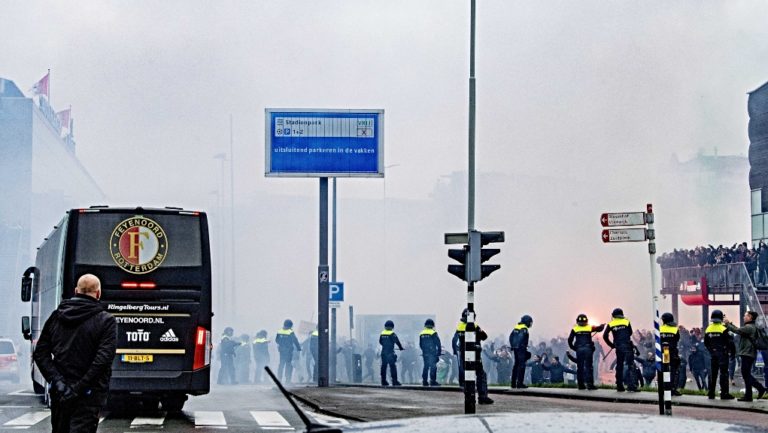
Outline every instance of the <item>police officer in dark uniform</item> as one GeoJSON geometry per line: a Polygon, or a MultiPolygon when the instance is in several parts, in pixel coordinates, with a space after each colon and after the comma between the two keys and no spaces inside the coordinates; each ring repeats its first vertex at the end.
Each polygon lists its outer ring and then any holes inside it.
{"type": "Polygon", "coordinates": [[[583,390],[585,389],[594,390],[598,388],[594,385],[593,362],[593,356],[595,349],[595,345],[592,338],[592,333],[603,331],[605,325],[603,324],[596,326],[589,325],[587,314],[579,314],[576,320],[576,324],[571,330],[567,340],[570,349],[576,351],[577,374],[577,379],[578,389],[583,390]]]}
{"type": "Polygon", "coordinates": [[[393,386],[402,386],[398,380],[396,363],[397,359],[395,352],[395,346],[402,351],[403,347],[394,331],[394,324],[392,320],[387,320],[384,325],[384,329],[380,335],[379,342],[382,347],[381,352],[381,368],[380,373],[382,386],[388,386],[386,374],[388,365],[389,368],[393,386]]]}
{"type": "Polygon", "coordinates": [[[286,319],[281,329],[277,331],[275,341],[278,346],[279,359],[278,378],[284,383],[291,383],[293,368],[292,364],[294,349],[298,352],[301,351],[301,346],[292,328],[293,324],[292,320],[286,319]]]}
{"type": "Polygon", "coordinates": [[[624,375],[625,367],[628,367],[628,391],[633,392],[638,392],[637,381],[635,377],[634,358],[634,346],[631,339],[633,332],[630,321],[624,317],[623,309],[619,308],[615,308],[612,312],[612,320],[607,326],[603,334],[603,338],[607,345],[616,351],[616,363],[615,372],[617,391],[624,392],[624,375]]]}
{"type": "Polygon", "coordinates": [[[708,395],[708,399],[715,399],[715,393],[718,375],[720,373],[720,396],[721,400],[731,400],[735,397],[729,393],[729,378],[728,373],[729,359],[735,355],[735,348],[732,336],[726,327],[723,323],[724,315],[721,310],[713,310],[710,316],[711,322],[705,330],[704,344],[710,353],[711,358],[711,362],[708,395]]]}
{"type": "Polygon", "coordinates": [[[101,283],[95,275],[85,273],[78,280],[74,296],[63,301],[46,321],[34,350],[33,358],[43,376],[50,384],[51,425],[53,433],[86,432],[96,432],[99,421],[99,411],[106,404],[112,372],[111,368],[117,347],[117,327],[115,318],[105,310],[99,301],[101,294],[101,283]]]}
{"type": "Polygon", "coordinates": [[[509,342],[514,354],[514,363],[511,380],[511,388],[528,388],[523,382],[525,374],[526,362],[531,357],[531,353],[527,349],[529,342],[529,333],[528,329],[532,326],[533,321],[530,315],[523,315],[520,320],[511,333],[509,337],[509,342]]]}
{"type": "MultiPolygon", "coordinates": [[[[495,401],[488,396],[487,375],[482,364],[481,352],[482,352],[481,342],[488,338],[487,333],[481,329],[475,321],[475,333],[476,339],[475,348],[477,361],[475,370],[476,376],[476,383],[478,395],[478,404],[493,404],[495,401]]],[[[463,389],[465,373],[464,371],[465,349],[465,337],[468,315],[468,309],[464,309],[462,315],[452,339],[452,346],[453,352],[458,358],[459,384],[463,389]]]]}
{"type": "Polygon", "coordinates": [[[422,386],[440,386],[436,379],[437,375],[437,365],[439,358],[442,354],[440,338],[434,328],[435,324],[432,318],[425,321],[425,327],[421,332],[419,336],[419,343],[423,359],[422,386]]]}
{"type": "Polygon", "coordinates": [[[319,333],[316,328],[310,335],[310,340],[309,345],[310,351],[313,361],[313,382],[317,382],[318,366],[318,361],[319,339],[319,333]]]}
{"type": "Polygon", "coordinates": [[[672,389],[671,393],[674,397],[683,395],[678,391],[680,372],[680,368],[681,360],[678,345],[680,340],[679,327],[675,322],[673,314],[667,312],[661,315],[662,324],[660,327],[660,341],[662,345],[667,344],[669,348],[671,381],[672,389]]]}
{"type": "Polygon", "coordinates": [[[255,370],[254,383],[261,383],[262,379],[262,374],[264,367],[269,365],[270,359],[268,347],[269,340],[267,339],[268,334],[266,330],[260,330],[256,335],[252,345],[255,365],[255,370]]]}
{"type": "Polygon", "coordinates": [[[220,385],[236,384],[235,368],[234,363],[235,353],[235,349],[240,346],[240,342],[233,339],[233,328],[229,327],[226,327],[222,335],[219,345],[219,353],[221,365],[219,370],[217,383],[220,385]]]}

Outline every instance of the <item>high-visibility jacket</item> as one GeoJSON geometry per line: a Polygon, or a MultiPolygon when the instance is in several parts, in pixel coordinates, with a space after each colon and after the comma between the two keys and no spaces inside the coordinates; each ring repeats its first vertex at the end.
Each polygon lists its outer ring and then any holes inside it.
{"type": "Polygon", "coordinates": [[[514,328],[509,337],[510,346],[513,350],[522,349],[520,350],[527,349],[529,342],[529,337],[528,326],[523,323],[518,323],[514,328]]]}
{"type": "Polygon", "coordinates": [[[394,349],[396,345],[400,350],[403,350],[403,347],[400,342],[399,339],[393,330],[385,329],[380,334],[379,342],[382,347],[381,355],[389,355],[394,354],[394,349]]]}
{"type": "Polygon", "coordinates": [[[606,327],[603,334],[603,338],[609,347],[619,350],[632,350],[634,346],[631,339],[633,331],[629,320],[625,318],[614,318],[606,327]]]}
{"type": "Polygon", "coordinates": [[[679,351],[678,346],[680,338],[679,328],[676,324],[672,323],[673,324],[662,324],[660,327],[660,341],[662,345],[666,343],[669,347],[670,356],[675,357],[679,357],[679,351]]]}
{"type": "Polygon", "coordinates": [[[432,328],[424,328],[421,332],[419,336],[419,344],[421,349],[424,356],[440,356],[442,352],[441,351],[441,342],[439,337],[436,331],[432,328]]]}

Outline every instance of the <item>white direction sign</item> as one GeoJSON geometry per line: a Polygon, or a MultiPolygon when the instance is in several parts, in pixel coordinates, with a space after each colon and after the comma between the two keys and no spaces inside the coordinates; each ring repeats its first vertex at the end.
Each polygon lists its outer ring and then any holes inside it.
{"type": "Polygon", "coordinates": [[[627,229],[606,229],[602,230],[602,240],[604,243],[615,242],[639,242],[647,240],[646,228],[629,228],[627,229]]]}
{"type": "Polygon", "coordinates": [[[605,213],[601,214],[600,222],[603,227],[620,226],[627,226],[646,225],[646,214],[643,212],[625,212],[623,213],[605,213]]]}

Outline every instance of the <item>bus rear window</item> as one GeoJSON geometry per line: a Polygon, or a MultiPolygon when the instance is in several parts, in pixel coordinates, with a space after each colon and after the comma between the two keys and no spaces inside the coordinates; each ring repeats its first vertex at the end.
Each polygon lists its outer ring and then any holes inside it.
{"type": "Polygon", "coordinates": [[[81,265],[108,266],[117,265],[132,273],[146,273],[161,267],[202,267],[202,249],[200,219],[193,216],[173,214],[152,214],[142,215],[95,212],[80,214],[78,223],[75,262],[81,265]]]}

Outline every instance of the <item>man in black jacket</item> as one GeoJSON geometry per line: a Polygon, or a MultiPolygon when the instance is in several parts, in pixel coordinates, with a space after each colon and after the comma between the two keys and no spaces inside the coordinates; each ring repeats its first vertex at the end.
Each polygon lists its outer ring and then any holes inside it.
{"type": "Polygon", "coordinates": [[[85,432],[96,432],[98,425],[100,408],[106,403],[112,364],[116,351],[116,322],[113,316],[105,311],[99,302],[101,291],[99,278],[91,274],[85,274],[79,278],[73,297],[62,302],[46,321],[33,355],[34,360],[44,377],[51,385],[51,422],[54,433],[85,432]]]}

